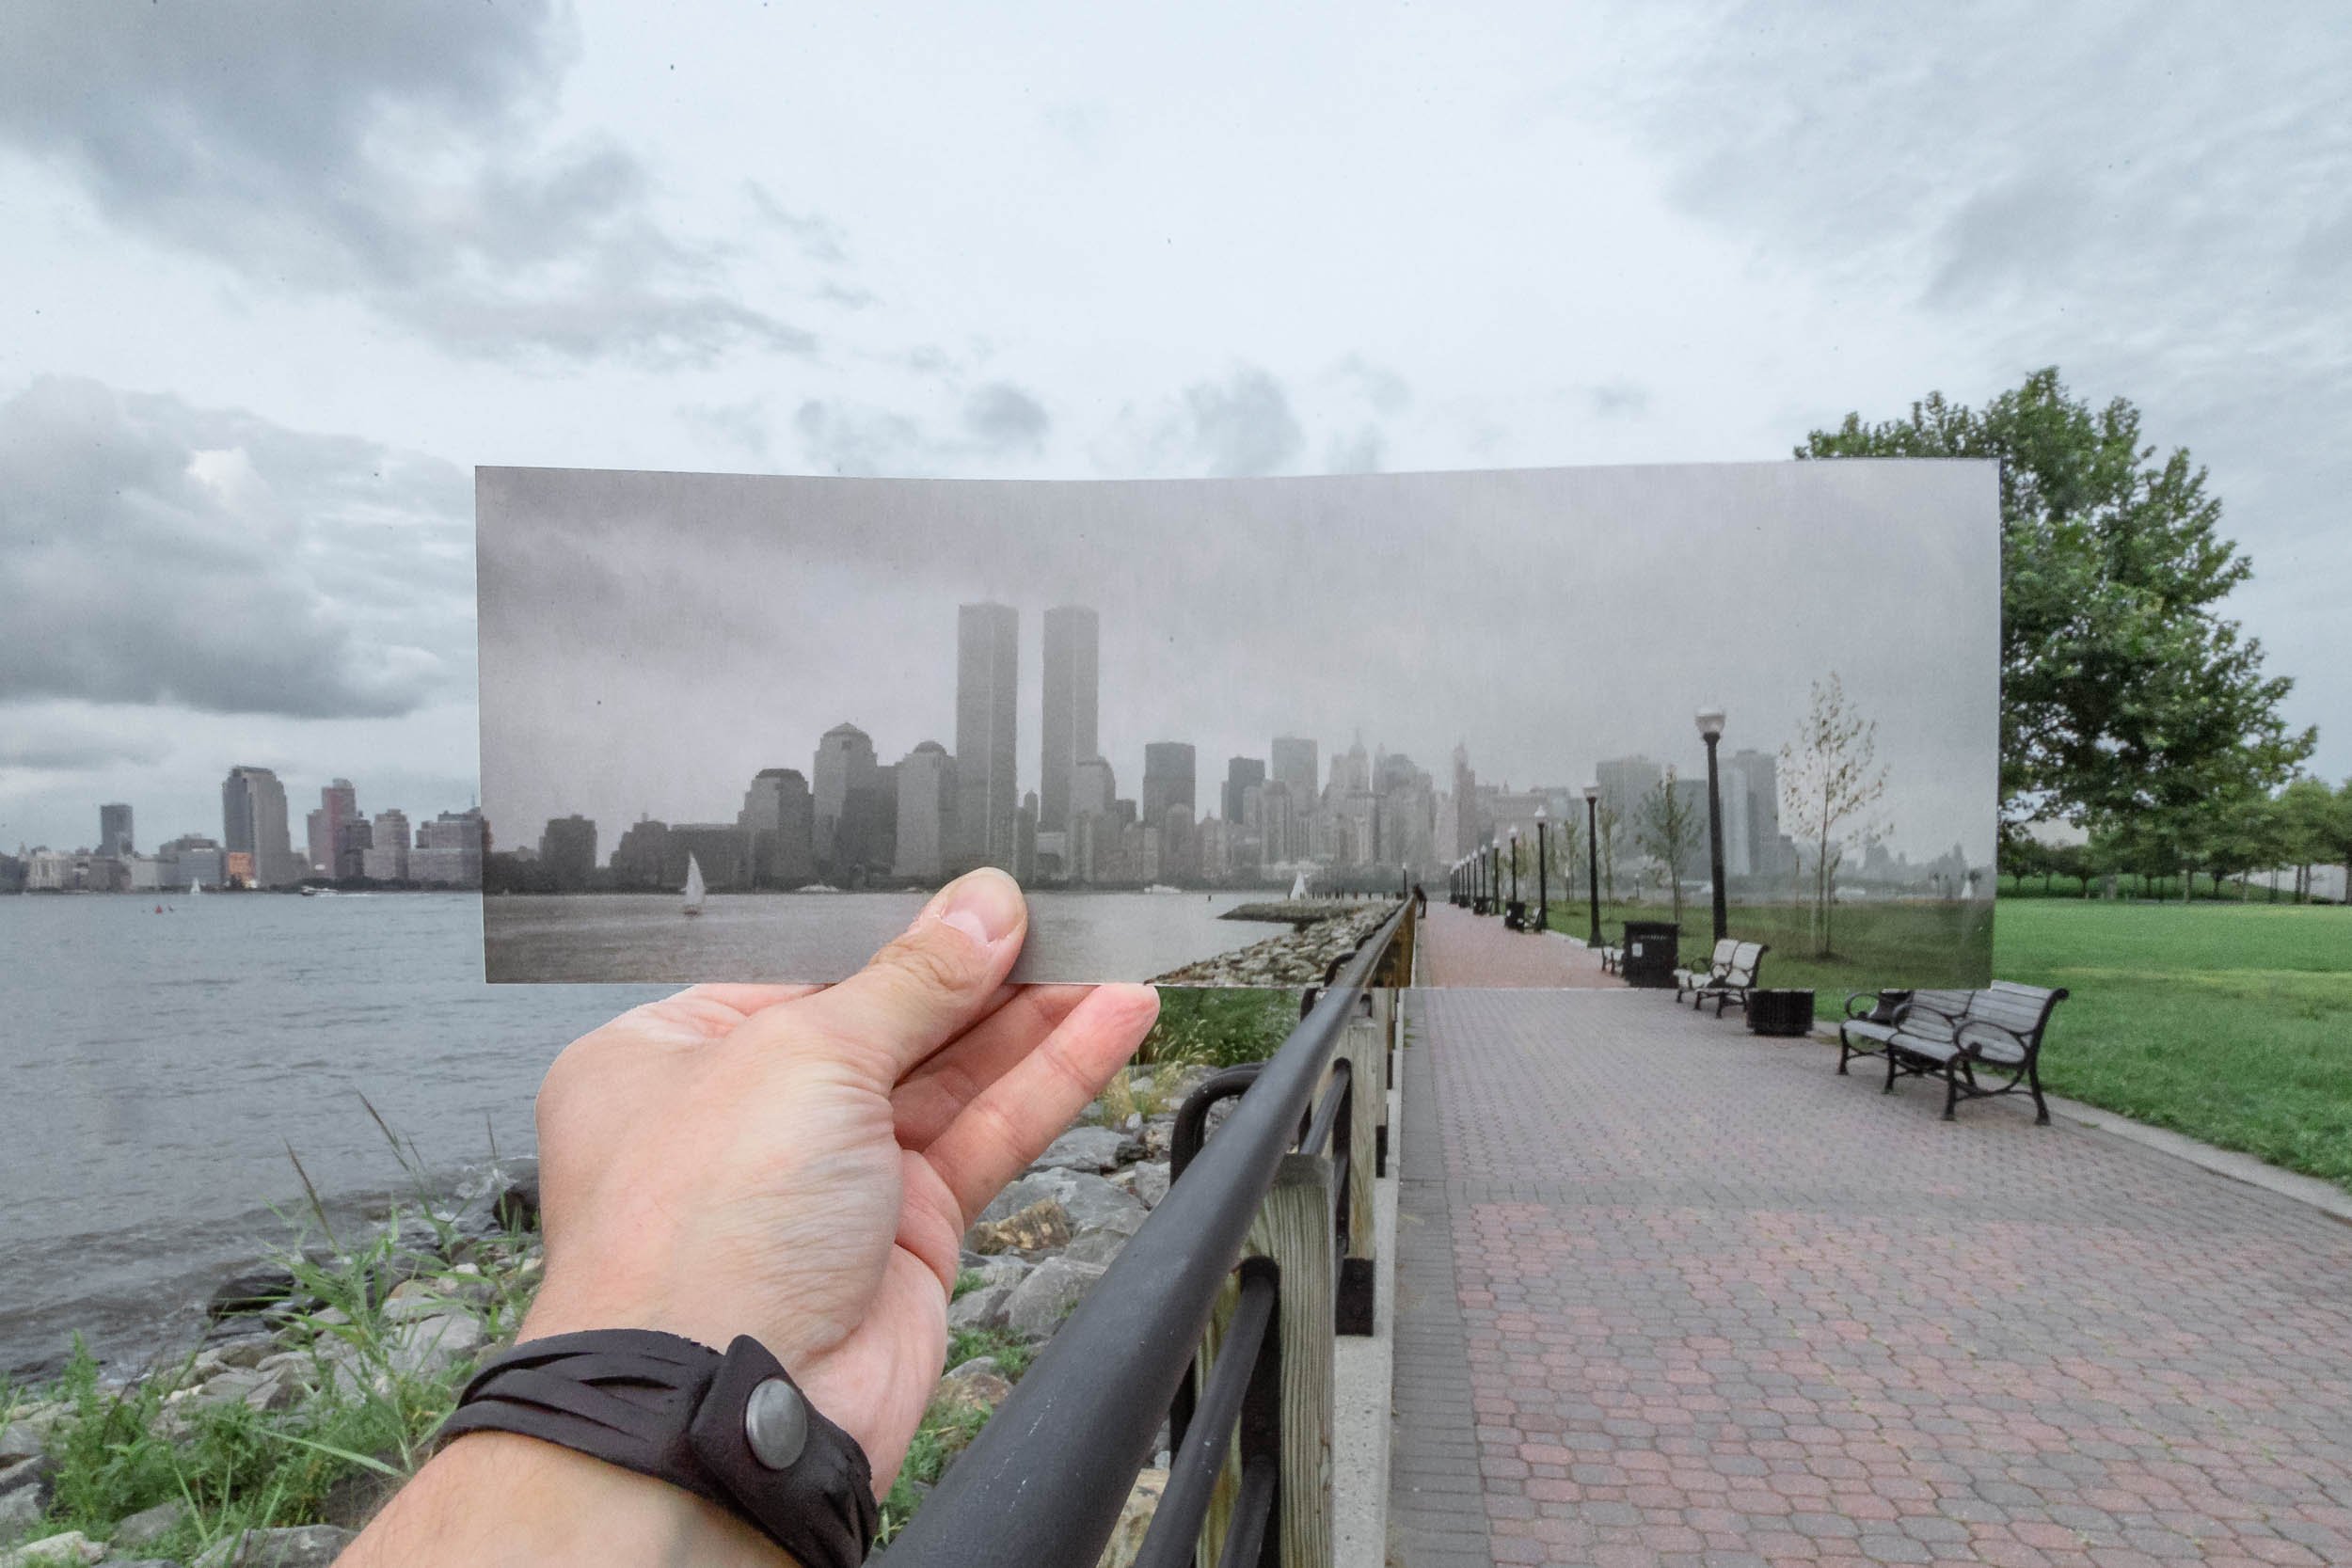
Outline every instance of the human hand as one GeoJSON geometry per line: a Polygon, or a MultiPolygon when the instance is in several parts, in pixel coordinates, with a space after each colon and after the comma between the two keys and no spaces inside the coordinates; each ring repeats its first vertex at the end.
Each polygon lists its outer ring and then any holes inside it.
{"type": "Polygon", "coordinates": [[[946,1308],[964,1231],[988,1201],[1073,1118],[1138,1045],[1157,1014],[1157,993],[1146,986],[1009,988],[1004,983],[1026,931],[1026,909],[1011,878],[983,869],[944,888],[909,929],[853,978],[828,988],[705,985],[633,1010],[570,1045],[547,1073],[537,1108],[547,1277],[520,1338],[610,1326],[662,1329],[723,1349],[737,1334],[752,1334],[775,1354],[820,1411],[857,1439],[871,1461],[878,1493],[894,1479],[945,1361],[946,1308]]]}

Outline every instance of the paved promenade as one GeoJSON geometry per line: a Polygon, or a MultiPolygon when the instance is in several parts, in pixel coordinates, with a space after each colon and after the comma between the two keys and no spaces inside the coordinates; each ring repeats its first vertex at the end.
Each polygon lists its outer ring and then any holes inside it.
{"type": "Polygon", "coordinates": [[[1622,980],[1601,970],[1598,953],[1552,933],[1510,932],[1497,917],[1477,915],[1433,899],[1421,930],[1422,971],[1426,983],[1435,986],[1476,986],[1484,988],[1623,989],[1622,980]]]}
{"type": "Polygon", "coordinates": [[[1837,1077],[1834,1053],[1812,1042],[1765,1041],[1650,992],[1422,991],[1412,994],[1401,1192],[1391,1562],[1420,1568],[1505,1562],[1732,1568],[1899,1563],[2125,1568],[2352,1563],[2352,1228],[2300,1204],[2073,1125],[2040,1128],[2008,1101],[1964,1106],[1956,1125],[1940,1121],[1940,1097],[1915,1082],[1886,1098],[1870,1076],[1837,1077]]]}

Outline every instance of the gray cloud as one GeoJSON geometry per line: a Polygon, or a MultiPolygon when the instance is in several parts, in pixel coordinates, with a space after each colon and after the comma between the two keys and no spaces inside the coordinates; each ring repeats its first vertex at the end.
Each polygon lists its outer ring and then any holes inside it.
{"type": "Polygon", "coordinates": [[[1607,382],[1590,386],[1584,389],[1584,401],[1589,411],[1597,418],[1610,419],[1637,417],[1646,412],[1650,402],[1650,391],[1645,385],[1627,377],[1618,377],[1607,382]]]}
{"type": "Polygon", "coordinates": [[[702,361],[739,345],[805,353],[810,335],[739,302],[727,287],[715,250],[667,236],[651,216],[651,178],[633,155],[599,138],[556,146],[544,135],[557,87],[578,53],[569,13],[546,0],[496,5],[90,6],[34,0],[11,8],[0,65],[0,137],[68,171],[117,224],[227,264],[261,286],[358,294],[388,316],[462,354],[625,355],[658,362],[702,361]]]}
{"type": "Polygon", "coordinates": [[[1411,387],[1403,376],[1390,368],[1372,362],[1359,354],[1349,354],[1336,367],[1337,373],[1358,388],[1375,413],[1385,417],[1392,417],[1404,411],[1412,402],[1411,387]]]}
{"type": "Polygon", "coordinates": [[[796,213],[787,208],[765,185],[755,181],[745,182],[753,205],[767,221],[790,237],[805,259],[827,265],[846,261],[845,237],[838,226],[820,214],[796,213]]]}
{"type": "Polygon", "coordinates": [[[298,434],[240,413],[198,409],[167,397],[124,394],[84,379],[44,378],[0,407],[0,602],[8,606],[8,634],[0,640],[0,703],[56,698],[305,717],[380,717],[405,715],[470,676],[471,560],[468,480],[453,467],[353,438],[298,434]]]}
{"type": "Polygon", "coordinates": [[[976,388],[966,401],[963,418],[966,431],[984,447],[1000,451],[1024,451],[1034,453],[1041,449],[1052,420],[1042,404],[1032,394],[1009,383],[996,382],[976,388]]]}
{"type": "Polygon", "coordinates": [[[1324,465],[1325,472],[1334,474],[1375,473],[1382,470],[1385,440],[1382,431],[1375,425],[1367,423],[1349,436],[1333,437],[1327,448],[1324,465]]]}
{"type": "Polygon", "coordinates": [[[154,761],[161,751],[151,739],[98,734],[59,733],[53,721],[42,736],[0,736],[0,769],[42,772],[81,772],[125,763],[147,763],[154,761]]]}
{"type": "Polygon", "coordinates": [[[854,406],[839,401],[813,399],[801,404],[792,421],[803,448],[818,467],[835,474],[866,477],[929,473],[940,451],[920,425],[908,417],[885,410],[854,406]]]}
{"type": "MultiPolygon", "coordinates": [[[[2331,617],[2303,615],[2292,598],[2298,581],[2352,574],[2352,535],[2341,529],[2342,497],[2352,490],[2352,119],[2344,109],[2352,44],[2340,9],[2323,4],[2267,8],[2256,19],[2217,0],[2140,0],[2123,7],[2054,8],[2024,0],[1903,13],[1735,0],[1692,18],[1623,17],[1628,56],[1569,111],[1609,108],[1665,167],[1679,205],[1744,236],[1766,264],[1864,298],[1907,293],[1970,345],[1991,378],[1940,389],[1973,404],[2052,362],[2094,404],[2121,394],[2142,407],[2151,441],[2190,447],[2228,506],[2226,526],[2252,554],[2258,575],[2233,604],[2268,648],[2270,667],[2299,678],[2290,714],[2324,725],[2352,707],[2352,676],[2331,617]]],[[[1899,402],[1862,410],[1871,419],[1901,415],[1899,402]]],[[[1799,416],[1832,422],[1845,410],[1829,405],[1799,416]]]]}
{"type": "Polygon", "coordinates": [[[1247,477],[1279,473],[1292,466],[1304,447],[1304,435],[1283,385],[1261,368],[1241,366],[1221,383],[1199,382],[1184,391],[1179,430],[1205,473],[1213,477],[1247,477]]]}

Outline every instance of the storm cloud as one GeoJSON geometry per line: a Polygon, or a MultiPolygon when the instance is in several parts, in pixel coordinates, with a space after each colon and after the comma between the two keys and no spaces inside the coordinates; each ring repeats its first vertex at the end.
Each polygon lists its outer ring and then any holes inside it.
{"type": "Polygon", "coordinates": [[[117,225],[227,265],[257,286],[353,295],[449,351],[470,356],[625,356],[660,362],[702,361],[738,346],[806,353],[814,336],[735,298],[716,247],[669,234],[654,216],[654,179],[637,156],[603,135],[556,141],[548,128],[578,46],[568,9],[539,0],[504,4],[98,6],[36,0],[11,8],[0,58],[0,138],[67,171],[117,225]]]}
{"type": "Polygon", "coordinates": [[[88,380],[46,377],[0,407],[0,602],[8,606],[9,635],[0,641],[0,704],[60,698],[309,718],[399,716],[468,683],[471,671],[471,549],[467,479],[455,467],[348,437],[297,434],[241,413],[199,409],[168,397],[122,393],[88,380]]]}

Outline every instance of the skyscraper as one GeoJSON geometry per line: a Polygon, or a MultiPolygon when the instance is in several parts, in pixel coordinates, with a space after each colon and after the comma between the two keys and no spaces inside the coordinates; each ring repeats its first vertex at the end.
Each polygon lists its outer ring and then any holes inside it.
{"type": "Polygon", "coordinates": [[[1311,802],[1320,795],[1321,785],[1318,742],[1313,739],[1279,736],[1271,742],[1271,779],[1286,786],[1291,800],[1295,805],[1311,802]]]}
{"type": "Polygon", "coordinates": [[[226,855],[241,856],[254,885],[267,887],[299,881],[303,868],[292,848],[288,830],[286,799],[283,785],[271,769],[240,765],[231,768],[222,786],[224,820],[223,845],[226,855]]]}
{"type": "Polygon", "coordinates": [[[897,816],[893,876],[935,881],[945,876],[947,857],[955,841],[956,762],[938,741],[927,740],[918,744],[898,766],[897,816]]]}
{"type": "Polygon", "coordinates": [[[1188,820],[1195,807],[1196,756],[1194,745],[1183,742],[1166,741],[1148,743],[1145,750],[1145,768],[1140,802],[1142,822],[1155,827],[1170,806],[1182,805],[1188,820]]]}
{"type": "Polygon", "coordinates": [[[747,791],[738,823],[752,838],[753,878],[755,885],[791,887],[809,881],[813,875],[813,801],[807,779],[797,769],[772,768],[760,770],[747,791]]]}
{"type": "Polygon", "coordinates": [[[348,779],[336,778],[321,790],[321,806],[308,815],[309,863],[315,871],[329,877],[344,875],[337,866],[338,845],[342,842],[342,826],[357,817],[356,790],[348,779]]]}
{"type": "Polygon", "coordinates": [[[875,783],[876,760],[871,739],[857,726],[845,722],[826,732],[819,743],[812,766],[814,806],[812,842],[814,858],[819,870],[830,870],[834,864],[840,824],[851,791],[870,789],[875,783]]]}
{"type": "Polygon", "coordinates": [[[546,822],[539,847],[540,864],[558,891],[584,891],[589,885],[596,865],[597,832],[595,821],[576,814],[546,822]]]}
{"type": "Polygon", "coordinates": [[[410,827],[406,814],[397,809],[387,809],[376,814],[371,826],[370,842],[362,856],[361,873],[369,879],[385,881],[406,880],[409,875],[410,827]]]}
{"type": "Polygon", "coordinates": [[[126,803],[105,803],[100,807],[100,854],[111,858],[128,858],[135,853],[132,807],[126,803]]]}
{"type": "Polygon", "coordinates": [[[1019,800],[1016,791],[1017,611],[1010,606],[985,603],[960,606],[956,747],[958,850],[955,870],[988,863],[1011,872],[1017,864],[1016,821],[1019,800]]]}
{"type": "Polygon", "coordinates": [[[1252,785],[1264,784],[1267,769],[1263,759],[1234,757],[1230,759],[1220,804],[1220,815],[1227,823],[1239,823],[1243,818],[1243,801],[1246,791],[1252,785]]]}
{"type": "Polygon", "coordinates": [[[1097,754],[1099,621],[1094,610],[1073,606],[1049,609],[1043,616],[1043,682],[1039,828],[1048,832],[1067,828],[1071,782],[1077,764],[1097,754]]]}

